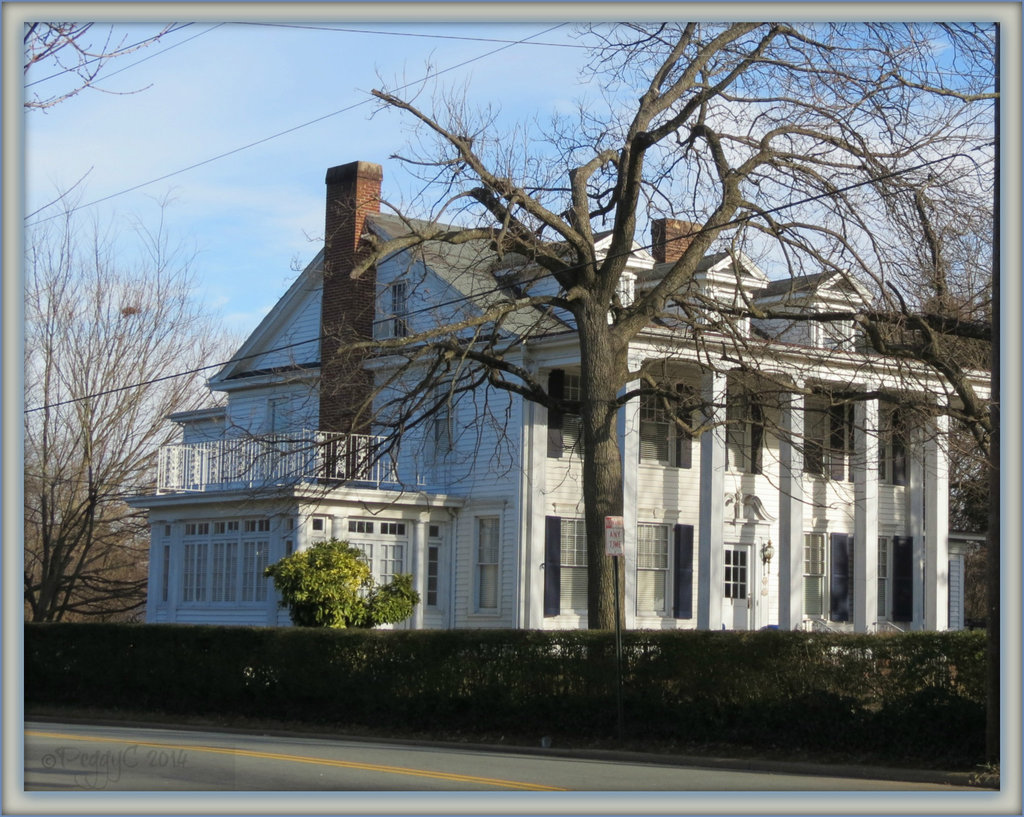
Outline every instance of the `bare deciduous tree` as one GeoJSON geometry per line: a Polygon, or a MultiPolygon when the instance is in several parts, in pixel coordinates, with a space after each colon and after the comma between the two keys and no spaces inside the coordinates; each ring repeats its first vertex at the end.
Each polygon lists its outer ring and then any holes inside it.
{"type": "Polygon", "coordinates": [[[169,25],[137,42],[129,43],[127,36],[116,37],[114,27],[99,27],[94,23],[56,22],[35,22],[26,24],[24,38],[24,68],[25,76],[34,66],[51,66],[58,72],[47,79],[61,78],[59,89],[33,93],[24,100],[24,107],[31,109],[47,109],[73,97],[87,88],[101,90],[97,83],[110,60],[130,54],[156,42],[171,29],[169,25]]]}
{"type": "Polygon", "coordinates": [[[145,601],[148,540],[145,518],[122,501],[154,482],[157,446],[168,441],[165,414],[197,405],[202,398],[196,374],[187,372],[206,363],[219,351],[214,325],[193,300],[194,277],[190,255],[170,242],[161,213],[153,227],[136,224],[134,253],[130,251],[124,236],[96,224],[86,227],[73,215],[74,203],[63,196],[65,216],[30,230],[26,247],[25,342],[25,557],[24,574],[26,617],[39,621],[133,615],[145,601]]]}
{"type": "MultiPolygon", "coordinates": [[[[706,332],[719,351],[702,359],[726,355],[732,368],[756,367],[768,347],[749,338],[745,321],[795,320],[790,312],[774,314],[746,300],[727,307],[701,298],[692,285],[702,260],[714,249],[765,259],[794,278],[825,273],[863,287],[870,297],[866,306],[799,317],[825,326],[852,321],[874,351],[883,353],[906,374],[905,386],[884,393],[832,395],[841,403],[870,396],[902,402],[938,373],[946,386],[939,403],[965,424],[984,451],[992,428],[970,359],[949,354],[948,336],[991,339],[987,315],[991,278],[984,264],[949,263],[966,213],[984,223],[991,218],[994,29],[983,25],[755,24],[687,24],[594,26],[585,33],[595,50],[587,69],[606,98],[583,103],[575,119],[557,121],[546,135],[491,133],[489,114],[474,116],[460,97],[444,94],[428,106],[382,89],[374,92],[382,106],[404,112],[421,126],[422,141],[403,159],[426,185],[416,204],[438,202],[432,219],[406,222],[403,236],[374,240],[354,276],[396,252],[450,245],[465,254],[478,246],[501,266],[505,287],[473,299],[477,310],[406,337],[366,344],[375,354],[392,356],[391,382],[413,383],[415,398],[404,389],[374,419],[397,432],[440,412],[456,393],[474,394],[484,385],[514,393],[559,412],[580,412],[588,560],[588,626],[607,629],[614,624],[612,560],[603,554],[603,519],[622,514],[622,463],[616,426],[620,408],[636,395],[635,382],[658,390],[651,370],[630,368],[629,343],[667,314],[700,345],[706,332]],[[526,341],[544,332],[549,316],[559,315],[576,335],[580,358],[580,392],[571,403],[514,360],[526,341]],[[646,215],[676,217],[693,225],[676,259],[650,284],[625,297],[620,282],[646,215]]],[[[786,390],[790,383],[760,384],[759,388],[786,390]]]]}

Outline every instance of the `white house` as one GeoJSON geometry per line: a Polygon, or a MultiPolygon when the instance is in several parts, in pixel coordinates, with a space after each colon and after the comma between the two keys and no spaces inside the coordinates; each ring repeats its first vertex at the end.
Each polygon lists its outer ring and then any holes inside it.
{"type": "MultiPolygon", "coordinates": [[[[382,175],[381,167],[359,161],[327,171],[326,245],[209,385],[223,405],[169,416],[182,429],[181,443],[161,449],[157,492],[132,501],[149,511],[152,538],[147,622],[288,625],[264,567],[291,552],[332,536],[360,546],[381,581],[398,572],[411,573],[423,600],[406,626],[417,628],[574,628],[586,625],[586,570],[580,464],[574,417],[505,393],[459,400],[407,432],[385,458],[373,456],[388,441],[352,430],[350,391],[387,375],[387,357],[365,363],[357,373],[334,361],[331,340],[347,330],[389,339],[421,331],[440,317],[477,312],[515,286],[499,260],[449,246],[394,256],[357,281],[345,274],[364,231],[394,238],[407,230],[403,220],[378,212],[382,175]],[[485,400],[500,422],[482,422],[485,400]]],[[[938,412],[931,428],[900,429],[899,408],[870,398],[835,407],[824,398],[834,389],[871,391],[897,376],[885,361],[858,348],[852,324],[799,321],[801,309],[848,308],[867,294],[838,275],[772,281],[749,258],[724,254],[707,257],[689,292],[678,294],[679,315],[694,298],[704,304],[705,342],[700,346],[670,311],[634,340],[630,363],[659,360],[661,377],[714,408],[694,420],[695,434],[680,431],[656,400],[633,398],[619,417],[625,480],[624,615],[630,628],[754,629],[768,626],[872,632],[895,628],[939,630],[962,627],[963,554],[949,544],[946,419],[938,412]],[[741,327],[747,356],[765,350],[761,371],[739,377],[727,371],[728,343],[720,344],[722,365],[708,366],[716,310],[741,301],[773,309],[773,321],[750,320],[741,327]],[[793,392],[760,406],[752,377],[792,384],[793,392]]],[[[551,393],[569,401],[578,385],[579,356],[575,333],[557,314],[520,315],[536,328],[529,342],[510,351],[515,363],[546,381],[551,393]]],[[[636,248],[620,291],[624,298],[653,284],[672,257],[672,239],[686,224],[661,220],[654,224],[652,252],[636,248]]],[[[918,386],[937,400],[946,392],[924,372],[918,386]]]]}

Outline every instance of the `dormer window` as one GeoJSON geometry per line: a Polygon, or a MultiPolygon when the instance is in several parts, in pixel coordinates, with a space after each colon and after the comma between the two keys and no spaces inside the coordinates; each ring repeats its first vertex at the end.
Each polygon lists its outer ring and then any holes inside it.
{"type": "Polygon", "coordinates": [[[393,281],[388,286],[382,297],[381,310],[385,317],[377,322],[375,326],[375,338],[402,338],[408,336],[409,332],[408,321],[408,289],[406,281],[393,281]]]}

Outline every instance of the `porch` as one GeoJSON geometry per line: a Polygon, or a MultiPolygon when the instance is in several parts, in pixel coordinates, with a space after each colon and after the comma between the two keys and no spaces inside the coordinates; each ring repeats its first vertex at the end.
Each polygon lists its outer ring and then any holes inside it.
{"type": "Polygon", "coordinates": [[[162,446],[158,453],[157,493],[194,492],[264,488],[269,486],[319,482],[354,484],[370,488],[392,487],[398,482],[394,461],[388,452],[385,438],[368,435],[330,433],[319,431],[304,431],[291,434],[245,436],[162,446]]]}

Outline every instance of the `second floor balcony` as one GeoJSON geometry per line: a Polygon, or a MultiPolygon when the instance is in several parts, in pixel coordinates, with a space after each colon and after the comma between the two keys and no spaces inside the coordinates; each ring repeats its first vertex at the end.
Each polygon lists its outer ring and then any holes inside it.
{"type": "Polygon", "coordinates": [[[157,493],[200,492],[222,490],[253,489],[304,483],[347,484],[359,487],[393,487],[398,483],[394,463],[386,453],[385,438],[365,435],[305,431],[292,434],[245,436],[163,446],[159,451],[157,493]]]}

